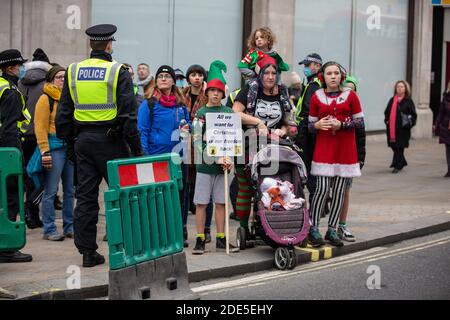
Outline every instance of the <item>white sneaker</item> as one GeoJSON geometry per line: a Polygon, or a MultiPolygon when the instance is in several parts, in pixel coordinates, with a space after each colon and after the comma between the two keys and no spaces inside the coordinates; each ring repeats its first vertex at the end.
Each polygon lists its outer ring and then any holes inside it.
{"type": "Polygon", "coordinates": [[[338,230],[338,235],[340,239],[349,242],[355,242],[356,240],[354,236],[346,226],[339,225],[338,230]]]}

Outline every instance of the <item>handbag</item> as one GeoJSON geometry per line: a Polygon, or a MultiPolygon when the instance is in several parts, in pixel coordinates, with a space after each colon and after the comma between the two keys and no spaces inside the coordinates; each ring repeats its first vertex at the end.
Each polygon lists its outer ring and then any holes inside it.
{"type": "Polygon", "coordinates": [[[406,114],[402,112],[401,113],[402,128],[411,128],[412,126],[412,122],[411,115],[406,114]]]}

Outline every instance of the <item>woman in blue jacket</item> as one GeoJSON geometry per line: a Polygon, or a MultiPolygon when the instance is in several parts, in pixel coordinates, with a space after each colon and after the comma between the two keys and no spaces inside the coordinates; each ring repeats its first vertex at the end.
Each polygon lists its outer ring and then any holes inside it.
{"type": "MultiPolygon", "coordinates": [[[[142,147],[146,155],[155,155],[174,152],[183,156],[183,150],[184,146],[179,135],[188,135],[191,123],[189,117],[189,113],[185,105],[184,97],[180,89],[176,86],[175,71],[169,66],[161,66],[156,73],[156,85],[149,93],[147,99],[143,101],[139,108],[138,115],[138,129],[140,133],[142,147]]],[[[188,210],[184,200],[189,196],[184,193],[184,188],[181,193],[181,205],[185,246],[187,245],[187,231],[186,227],[188,210]]],[[[183,183],[186,179],[187,165],[182,163],[183,175],[183,183]]]]}
{"type": "Polygon", "coordinates": [[[182,152],[178,146],[180,142],[180,133],[188,133],[190,125],[189,114],[185,105],[183,96],[180,90],[175,84],[175,75],[173,69],[169,66],[161,66],[158,70],[156,76],[156,85],[154,89],[150,91],[150,96],[140,104],[138,115],[138,128],[140,133],[142,146],[145,154],[152,155],[175,152],[182,154],[182,152]]]}

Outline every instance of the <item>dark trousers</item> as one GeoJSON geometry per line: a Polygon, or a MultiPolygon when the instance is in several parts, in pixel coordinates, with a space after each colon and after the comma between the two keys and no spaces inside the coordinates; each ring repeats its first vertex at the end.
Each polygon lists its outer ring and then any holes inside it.
{"type": "Polygon", "coordinates": [[[447,144],[445,145],[446,149],[446,156],[448,169],[448,173],[450,173],[450,144],[447,144]]]}
{"type": "MultiPolygon", "coordinates": [[[[39,220],[39,205],[33,204],[30,198],[35,188],[34,184],[31,178],[27,175],[25,170],[23,175],[24,181],[24,185],[26,196],[26,204],[25,209],[27,217],[35,220],[39,220]]],[[[25,136],[25,140],[22,142],[22,146],[24,161],[24,168],[26,168],[37,146],[36,136],[32,135],[33,136],[25,136]]]]}
{"type": "Polygon", "coordinates": [[[75,144],[77,185],[76,192],[77,203],[74,212],[74,242],[80,253],[96,251],[98,247],[96,241],[99,206],[98,202],[99,186],[103,178],[108,182],[107,169],[107,161],[115,159],[129,157],[128,149],[124,141],[107,137],[105,133],[97,132],[81,132],[75,144]]]}
{"type": "Polygon", "coordinates": [[[404,167],[407,166],[407,162],[404,155],[404,148],[393,148],[392,146],[393,153],[394,151],[391,167],[400,170],[404,167]]]}

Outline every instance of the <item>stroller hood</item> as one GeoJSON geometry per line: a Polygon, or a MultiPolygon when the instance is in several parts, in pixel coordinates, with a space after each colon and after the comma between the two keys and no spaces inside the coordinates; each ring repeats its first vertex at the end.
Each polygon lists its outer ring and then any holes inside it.
{"type": "Polygon", "coordinates": [[[251,164],[251,176],[253,180],[258,180],[258,171],[259,167],[271,164],[269,168],[263,168],[269,173],[266,175],[273,175],[278,172],[269,172],[274,170],[277,168],[272,168],[275,163],[289,163],[297,167],[302,181],[306,181],[307,173],[305,165],[299,154],[292,149],[288,147],[275,144],[270,144],[260,150],[253,158],[251,164]]]}

